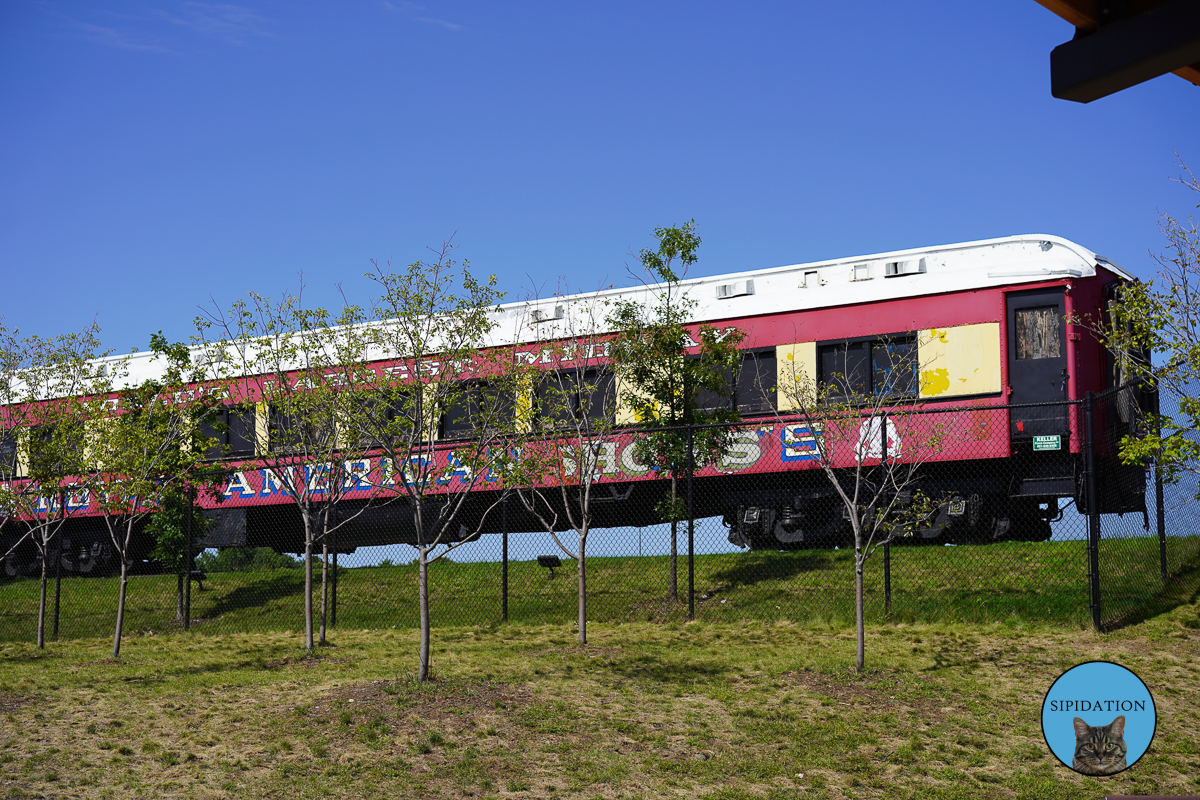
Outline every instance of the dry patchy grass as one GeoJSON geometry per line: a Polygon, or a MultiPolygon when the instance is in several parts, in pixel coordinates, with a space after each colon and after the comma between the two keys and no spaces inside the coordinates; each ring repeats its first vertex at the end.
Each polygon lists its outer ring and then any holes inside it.
{"type": "Polygon", "coordinates": [[[434,630],[436,681],[421,686],[411,679],[416,636],[406,631],[337,631],[317,658],[305,658],[292,634],[142,637],[126,642],[120,663],[104,658],[105,641],[62,643],[41,654],[26,645],[0,645],[0,798],[255,797],[621,798],[972,797],[1097,797],[1104,793],[1200,793],[1197,696],[1200,691],[1195,597],[1138,627],[1111,634],[1051,627],[877,626],[870,629],[867,673],[852,672],[853,634],[843,627],[782,624],[633,624],[594,626],[588,647],[575,646],[573,630],[558,626],[434,630]],[[1141,673],[1159,704],[1159,729],[1151,750],[1132,770],[1104,781],[1073,774],[1047,753],[1038,724],[1042,694],[1063,668],[1098,657],[1119,662],[1141,673]]]}

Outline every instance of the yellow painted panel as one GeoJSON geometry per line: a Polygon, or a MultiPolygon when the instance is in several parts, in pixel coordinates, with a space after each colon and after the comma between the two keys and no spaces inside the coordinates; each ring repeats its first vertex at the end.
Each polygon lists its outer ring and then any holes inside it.
{"type": "Polygon", "coordinates": [[[27,478],[29,466],[29,430],[23,428],[15,431],[17,451],[16,477],[21,478],[27,478]]]}
{"type": "Polygon", "coordinates": [[[616,393],[617,401],[615,419],[617,425],[634,425],[640,421],[631,406],[630,401],[638,396],[634,389],[617,374],[616,381],[616,393]]]}
{"type": "Polygon", "coordinates": [[[777,382],[777,408],[781,411],[795,410],[802,400],[812,401],[816,396],[817,354],[815,341],[786,345],[776,346],[777,382]]]}
{"type": "Polygon", "coordinates": [[[266,455],[269,451],[269,403],[262,401],[255,403],[255,451],[256,455],[266,455]]]}
{"type": "Polygon", "coordinates": [[[83,450],[83,456],[86,463],[92,466],[91,461],[96,455],[97,449],[112,432],[116,424],[115,420],[109,417],[101,417],[88,420],[84,427],[83,450]]]}
{"type": "Polygon", "coordinates": [[[532,432],[538,411],[535,404],[534,375],[530,373],[522,373],[517,376],[515,391],[515,416],[518,430],[525,433],[532,432]]]}
{"type": "Polygon", "coordinates": [[[919,359],[921,384],[920,397],[927,398],[999,393],[1001,389],[1000,346],[999,323],[981,323],[954,327],[925,329],[918,332],[919,359]]]}

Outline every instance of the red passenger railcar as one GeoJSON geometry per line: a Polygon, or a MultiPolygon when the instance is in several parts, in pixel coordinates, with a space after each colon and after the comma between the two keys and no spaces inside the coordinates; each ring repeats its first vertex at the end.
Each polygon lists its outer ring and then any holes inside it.
{"type": "MultiPolygon", "coordinates": [[[[871,393],[877,354],[899,348],[915,355],[913,379],[901,388],[908,410],[897,440],[938,425],[952,443],[924,456],[920,489],[940,502],[938,517],[921,535],[934,540],[987,542],[1005,539],[1045,540],[1062,501],[1080,497],[1082,431],[1072,403],[1121,384],[1120,363],[1093,332],[1130,275],[1102,257],[1057,236],[1028,235],[685,280],[680,287],[696,307],[695,324],[738,328],[745,333],[742,369],[731,401],[746,419],[724,459],[696,471],[696,515],[723,517],[732,543],[753,548],[795,548],[843,543],[846,532],[840,505],[812,455],[812,429],[794,415],[797,380],[824,383],[853,363],[861,365],[857,388],[871,393]]],[[[294,506],[273,487],[267,470],[234,468],[220,501],[205,501],[219,521],[205,546],[268,546],[293,553],[303,548],[294,506]]],[[[550,370],[561,367],[544,343],[568,338],[576,308],[619,299],[652,299],[656,286],[505,305],[496,310],[494,343],[550,370]]],[[[596,526],[648,525],[658,521],[654,509],[660,488],[653,472],[636,461],[632,427],[604,444],[596,465],[602,474],[596,526]]],[[[410,512],[395,504],[372,509],[338,532],[338,550],[414,540],[410,512]]],[[[233,464],[261,447],[270,409],[249,394],[225,409],[221,435],[233,464]]],[[[85,508],[67,529],[66,570],[85,572],[104,560],[105,536],[85,508]]],[[[1121,477],[1102,490],[1102,512],[1144,510],[1144,479],[1140,466],[1107,472],[1121,477]]],[[[434,457],[452,459],[455,426],[449,420],[434,457]]],[[[854,447],[827,448],[837,469],[854,465],[854,447]]],[[[634,422],[618,391],[614,410],[617,424],[634,422]]],[[[13,557],[4,566],[13,575],[33,566],[13,557]]],[[[9,520],[0,535],[0,550],[16,531],[17,523],[9,520]]],[[[521,530],[523,521],[515,511],[508,518],[509,529],[521,530]]],[[[149,364],[134,361],[134,377],[149,364]]],[[[482,493],[500,488],[485,482],[482,493]]]]}

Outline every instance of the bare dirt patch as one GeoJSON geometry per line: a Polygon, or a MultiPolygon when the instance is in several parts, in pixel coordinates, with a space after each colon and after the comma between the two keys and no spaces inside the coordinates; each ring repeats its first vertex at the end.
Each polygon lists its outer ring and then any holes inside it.
{"type": "Polygon", "coordinates": [[[15,711],[33,701],[32,697],[13,694],[12,693],[0,692],[0,713],[7,713],[15,711]]]}

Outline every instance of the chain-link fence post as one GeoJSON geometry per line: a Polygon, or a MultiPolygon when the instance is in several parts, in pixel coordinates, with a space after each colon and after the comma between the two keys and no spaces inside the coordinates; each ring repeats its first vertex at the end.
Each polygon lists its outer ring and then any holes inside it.
{"type": "Polygon", "coordinates": [[[337,536],[337,528],[335,528],[331,534],[331,542],[333,547],[332,562],[331,593],[330,627],[336,627],[337,621],[338,593],[338,559],[337,536]]]}
{"type": "Polygon", "coordinates": [[[502,564],[501,583],[502,605],[502,621],[508,621],[508,553],[509,537],[507,508],[508,510],[508,498],[506,497],[501,501],[502,517],[502,564]]]}
{"type": "Polygon", "coordinates": [[[1085,489],[1087,500],[1089,544],[1088,548],[1089,560],[1090,602],[1093,624],[1096,630],[1101,630],[1101,607],[1099,565],[1100,519],[1099,513],[1095,469],[1094,408],[1093,393],[1089,391],[1085,396],[1084,406],[1085,426],[1084,456],[1085,472],[1085,489]]]}
{"type": "Polygon", "coordinates": [[[687,483],[688,527],[688,617],[690,621],[695,619],[695,579],[694,546],[694,520],[693,492],[694,456],[694,429],[689,425],[687,431],[688,462],[687,483]]]}
{"type": "Polygon", "coordinates": [[[192,552],[193,518],[195,511],[195,498],[194,487],[189,484],[186,491],[187,503],[185,530],[185,552],[182,566],[184,571],[184,594],[183,625],[185,631],[190,629],[191,586],[193,571],[192,552]]]}
{"type": "MultiPolygon", "coordinates": [[[[891,583],[891,552],[890,543],[891,533],[889,530],[884,545],[884,582],[885,604],[885,618],[890,619],[892,598],[891,583]]],[[[886,485],[889,479],[888,464],[888,440],[887,413],[885,409],[881,414],[881,460],[882,480],[886,492],[886,485]]],[[[880,500],[887,503],[886,496],[880,500]]]]}
{"type": "MultiPolygon", "coordinates": [[[[1164,491],[1161,470],[1162,455],[1161,448],[1154,461],[1156,517],[1157,534],[1159,539],[1160,573],[1161,578],[1165,586],[1169,576],[1167,553],[1165,524],[1164,491]]],[[[1159,412],[1159,395],[1156,389],[1154,397],[1155,403],[1155,414],[1159,412]]],[[[1157,425],[1156,432],[1161,443],[1161,425],[1157,425]]]]}
{"type": "Polygon", "coordinates": [[[1164,585],[1167,581],[1169,576],[1168,570],[1167,547],[1165,525],[1164,492],[1161,470],[1161,458],[1156,458],[1154,467],[1155,479],[1156,514],[1156,524],[1159,543],[1160,567],[1160,575],[1164,585]]]}
{"type": "Polygon", "coordinates": [[[60,529],[57,534],[55,578],[55,593],[52,640],[57,641],[59,630],[60,604],[61,594],[61,566],[63,550],[62,541],[62,530],[60,529]]]}
{"type": "MultiPolygon", "coordinates": [[[[54,606],[52,640],[58,640],[60,611],[61,587],[62,540],[63,532],[60,524],[56,537],[55,595],[54,606]]],[[[67,493],[65,489],[60,489],[60,515],[65,517],[67,509],[66,503],[67,493]]]]}

